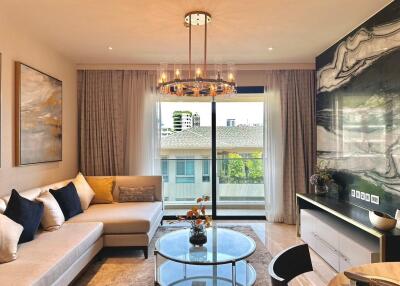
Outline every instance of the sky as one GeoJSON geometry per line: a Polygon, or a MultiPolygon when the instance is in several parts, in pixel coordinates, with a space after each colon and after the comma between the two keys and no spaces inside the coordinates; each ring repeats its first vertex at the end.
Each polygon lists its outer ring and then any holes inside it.
{"type": "MultiPolygon", "coordinates": [[[[217,102],[216,109],[217,107],[217,126],[226,126],[226,119],[236,119],[236,125],[242,124],[247,125],[252,125],[256,124],[263,125],[263,102],[217,102]]],[[[162,127],[166,128],[169,127],[173,127],[172,115],[174,111],[190,111],[193,113],[197,112],[200,116],[200,126],[211,126],[211,102],[161,102],[161,113],[162,127]]]]}

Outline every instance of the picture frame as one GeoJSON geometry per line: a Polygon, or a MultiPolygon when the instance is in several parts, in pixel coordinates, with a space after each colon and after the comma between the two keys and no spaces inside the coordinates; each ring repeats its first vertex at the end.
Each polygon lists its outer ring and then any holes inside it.
{"type": "Polygon", "coordinates": [[[15,62],[15,161],[15,165],[19,166],[62,161],[62,81],[32,67],[20,62],[15,62]]]}

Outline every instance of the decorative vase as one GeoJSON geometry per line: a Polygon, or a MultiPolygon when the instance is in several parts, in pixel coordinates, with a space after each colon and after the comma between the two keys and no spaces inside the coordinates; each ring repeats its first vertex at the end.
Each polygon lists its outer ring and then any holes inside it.
{"type": "Polygon", "coordinates": [[[204,245],[207,241],[207,234],[206,229],[204,225],[198,225],[191,227],[189,240],[192,245],[196,246],[200,246],[204,245]]]}
{"type": "Polygon", "coordinates": [[[325,196],[328,192],[329,187],[325,184],[323,185],[315,185],[315,194],[319,196],[325,196]]]}

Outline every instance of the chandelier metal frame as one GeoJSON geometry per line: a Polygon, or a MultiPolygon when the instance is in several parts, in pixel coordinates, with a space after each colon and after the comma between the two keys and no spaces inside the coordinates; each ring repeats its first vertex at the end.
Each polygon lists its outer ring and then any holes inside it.
{"type": "Polygon", "coordinates": [[[207,27],[213,18],[208,12],[200,11],[192,11],[185,14],[184,23],[189,32],[189,48],[188,69],[187,78],[181,78],[182,71],[178,69],[175,70],[173,80],[167,80],[169,71],[166,69],[160,72],[158,88],[161,94],[165,95],[188,96],[211,96],[235,94],[236,92],[236,87],[234,69],[232,65],[227,67],[227,80],[223,79],[222,68],[219,70],[215,70],[214,78],[208,77],[207,62],[207,27]],[[202,69],[199,66],[195,71],[193,76],[192,73],[192,26],[204,26],[204,51],[202,69]]]}

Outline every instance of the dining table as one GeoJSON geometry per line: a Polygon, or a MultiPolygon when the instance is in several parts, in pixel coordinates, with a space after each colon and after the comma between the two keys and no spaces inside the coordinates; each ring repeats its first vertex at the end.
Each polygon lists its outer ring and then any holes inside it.
{"type": "MultiPolygon", "coordinates": [[[[381,263],[377,263],[367,264],[350,268],[345,271],[362,275],[371,278],[384,279],[393,283],[400,285],[400,262],[385,262],[381,263]]],[[[343,272],[338,274],[329,282],[328,286],[345,286],[351,285],[349,279],[345,276],[343,272]]]]}

